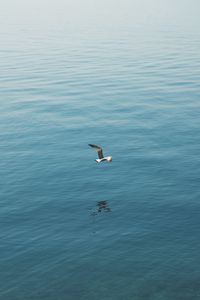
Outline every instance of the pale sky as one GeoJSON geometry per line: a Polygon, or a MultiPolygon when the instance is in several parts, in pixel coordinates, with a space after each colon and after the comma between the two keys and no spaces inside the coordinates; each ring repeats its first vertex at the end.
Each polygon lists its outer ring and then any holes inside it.
{"type": "Polygon", "coordinates": [[[0,14],[1,18],[9,20],[20,18],[34,17],[36,19],[42,16],[45,18],[65,18],[98,19],[98,16],[104,16],[106,20],[116,20],[120,18],[125,18],[131,20],[132,18],[141,19],[149,17],[161,17],[165,18],[167,16],[172,17],[177,17],[181,19],[189,19],[192,14],[192,19],[199,18],[199,14],[200,2],[199,0],[5,0],[0,0],[0,14]]]}
{"type": "Polygon", "coordinates": [[[104,31],[111,26],[116,27],[126,26],[131,27],[136,27],[145,24],[146,28],[153,26],[155,28],[165,28],[176,26],[180,27],[182,31],[195,32],[199,33],[200,19],[200,0],[0,0],[0,36],[3,32],[4,35],[17,25],[20,29],[37,27],[37,30],[46,30],[66,28],[68,24],[73,27],[77,27],[77,31],[85,26],[89,28],[95,26],[99,28],[104,25],[104,31]]]}

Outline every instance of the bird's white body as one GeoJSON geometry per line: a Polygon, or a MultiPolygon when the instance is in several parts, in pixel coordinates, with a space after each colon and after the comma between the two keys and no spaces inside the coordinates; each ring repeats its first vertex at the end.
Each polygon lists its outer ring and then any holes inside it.
{"type": "Polygon", "coordinates": [[[99,163],[103,161],[106,161],[111,162],[112,160],[112,156],[107,156],[109,157],[104,157],[100,159],[101,158],[96,159],[96,162],[99,163]]]}

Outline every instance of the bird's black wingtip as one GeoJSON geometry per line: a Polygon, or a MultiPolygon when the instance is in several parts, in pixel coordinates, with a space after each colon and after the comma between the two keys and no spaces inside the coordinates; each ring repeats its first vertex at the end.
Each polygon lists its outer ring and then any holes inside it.
{"type": "Polygon", "coordinates": [[[101,150],[101,147],[98,146],[94,144],[88,144],[89,146],[96,149],[97,150],[101,150]]]}
{"type": "Polygon", "coordinates": [[[90,147],[94,148],[98,147],[96,145],[92,144],[88,144],[90,147]]]}

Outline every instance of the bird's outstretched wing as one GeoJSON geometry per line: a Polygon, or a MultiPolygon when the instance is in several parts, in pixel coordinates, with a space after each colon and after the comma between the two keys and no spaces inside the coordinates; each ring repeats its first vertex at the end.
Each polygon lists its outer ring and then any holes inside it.
{"type": "Polygon", "coordinates": [[[88,144],[88,145],[96,150],[99,158],[100,159],[104,158],[103,153],[103,152],[102,148],[96,145],[92,144],[88,144]]]}

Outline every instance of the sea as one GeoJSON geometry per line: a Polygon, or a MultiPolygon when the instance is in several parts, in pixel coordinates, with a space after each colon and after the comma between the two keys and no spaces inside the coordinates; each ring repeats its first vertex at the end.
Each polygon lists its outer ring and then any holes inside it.
{"type": "Polygon", "coordinates": [[[200,36],[199,1],[127,0],[56,0],[0,0],[0,299],[5,300],[200,300],[200,36]],[[96,163],[97,153],[87,144],[95,144],[102,147],[105,155],[112,155],[113,162],[96,163]]]}

